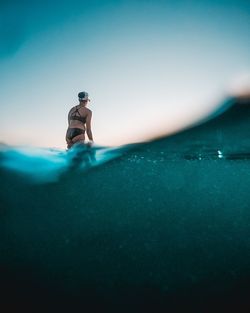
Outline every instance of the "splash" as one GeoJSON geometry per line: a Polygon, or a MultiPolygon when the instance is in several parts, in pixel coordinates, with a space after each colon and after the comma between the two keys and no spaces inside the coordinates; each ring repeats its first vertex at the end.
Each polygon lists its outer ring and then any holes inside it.
{"type": "Polygon", "coordinates": [[[77,145],[72,149],[67,151],[58,149],[50,148],[20,147],[13,147],[2,145],[0,148],[0,167],[14,172],[24,176],[36,183],[57,182],[61,175],[73,169],[84,171],[102,164],[120,156],[131,147],[129,145],[125,146],[113,148],[97,146],[92,148],[82,145],[77,145]]]}

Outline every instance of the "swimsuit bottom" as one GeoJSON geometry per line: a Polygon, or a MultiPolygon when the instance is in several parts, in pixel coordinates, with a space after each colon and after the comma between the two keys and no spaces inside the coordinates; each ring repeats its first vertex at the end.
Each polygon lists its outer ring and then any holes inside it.
{"type": "Polygon", "coordinates": [[[68,128],[66,136],[69,140],[71,140],[75,137],[77,136],[85,133],[85,130],[78,128],[68,128]]]}

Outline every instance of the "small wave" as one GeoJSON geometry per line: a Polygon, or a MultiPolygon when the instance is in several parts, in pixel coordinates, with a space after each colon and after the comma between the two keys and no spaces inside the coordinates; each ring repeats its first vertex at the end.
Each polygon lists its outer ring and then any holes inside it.
{"type": "Polygon", "coordinates": [[[54,182],[58,180],[62,174],[70,170],[75,169],[85,171],[89,169],[100,165],[108,161],[118,157],[128,150],[128,146],[124,146],[113,148],[97,146],[91,148],[83,145],[79,145],[69,150],[63,150],[51,148],[20,147],[13,147],[5,145],[1,145],[0,150],[0,168],[9,170],[19,174],[25,176],[34,182],[39,183],[54,182]]]}

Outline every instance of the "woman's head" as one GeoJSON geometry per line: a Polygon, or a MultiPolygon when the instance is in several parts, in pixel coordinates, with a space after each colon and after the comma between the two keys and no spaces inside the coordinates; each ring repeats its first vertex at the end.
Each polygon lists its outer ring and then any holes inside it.
{"type": "Polygon", "coordinates": [[[88,97],[88,93],[86,92],[79,92],[78,95],[79,101],[82,103],[86,103],[86,105],[88,101],[90,101],[88,97]]]}

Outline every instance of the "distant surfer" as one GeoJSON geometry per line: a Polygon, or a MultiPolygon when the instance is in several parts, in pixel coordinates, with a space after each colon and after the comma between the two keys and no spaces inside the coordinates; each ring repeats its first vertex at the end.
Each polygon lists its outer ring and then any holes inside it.
{"type": "Polygon", "coordinates": [[[89,101],[88,94],[87,92],[79,92],[78,96],[79,100],[79,104],[71,109],[68,114],[68,127],[66,135],[67,148],[70,149],[74,144],[79,143],[85,144],[85,130],[89,140],[88,146],[93,144],[93,137],[92,133],[91,126],[92,111],[86,107],[89,101]]]}

